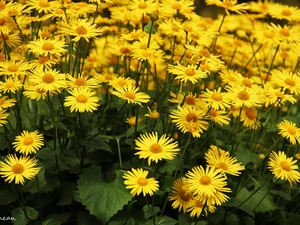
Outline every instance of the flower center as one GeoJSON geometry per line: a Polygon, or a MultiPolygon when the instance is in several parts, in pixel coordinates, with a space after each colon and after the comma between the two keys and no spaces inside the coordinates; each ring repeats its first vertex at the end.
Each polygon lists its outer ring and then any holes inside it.
{"type": "Polygon", "coordinates": [[[288,29],[284,28],[282,29],[281,29],[279,33],[282,35],[287,37],[290,36],[290,33],[288,29]]]}
{"type": "Polygon", "coordinates": [[[10,80],[5,83],[5,87],[8,89],[13,88],[15,86],[13,81],[11,80],[10,80]]]}
{"type": "Polygon", "coordinates": [[[45,7],[45,8],[50,6],[50,3],[47,1],[40,1],[39,4],[40,7],[45,7]]]}
{"type": "Polygon", "coordinates": [[[223,170],[228,170],[228,167],[226,163],[224,162],[220,162],[217,164],[217,168],[219,168],[223,170]]]}
{"type": "Polygon", "coordinates": [[[291,16],[292,14],[290,10],[289,9],[285,9],[280,13],[284,16],[291,16]]]}
{"type": "Polygon", "coordinates": [[[142,9],[146,9],[147,7],[147,3],[143,2],[141,2],[138,6],[138,8],[142,9]]]}
{"type": "Polygon", "coordinates": [[[295,86],[295,82],[292,78],[289,78],[285,79],[285,84],[289,85],[290,86],[295,86]]]}
{"type": "Polygon", "coordinates": [[[197,40],[199,40],[200,37],[199,34],[193,32],[193,33],[190,34],[191,38],[197,40]]]}
{"type": "Polygon", "coordinates": [[[4,2],[0,2],[0,7],[1,11],[3,8],[4,10],[6,6],[4,2]]]}
{"type": "Polygon", "coordinates": [[[279,91],[278,91],[274,94],[279,98],[284,99],[285,97],[283,93],[279,91]]]}
{"type": "Polygon", "coordinates": [[[210,53],[208,49],[202,49],[200,52],[201,55],[207,58],[210,58],[210,53]]]}
{"type": "Polygon", "coordinates": [[[23,140],[23,144],[29,146],[27,145],[31,145],[34,141],[32,137],[25,137],[23,140]]]}
{"type": "Polygon", "coordinates": [[[198,200],[195,201],[195,206],[199,208],[202,208],[203,206],[202,202],[198,200]]]}
{"type": "Polygon", "coordinates": [[[23,165],[19,164],[16,164],[12,167],[11,172],[13,172],[15,174],[22,174],[23,173],[25,169],[23,165]]]}
{"type": "Polygon", "coordinates": [[[176,10],[182,9],[180,8],[182,7],[181,4],[178,2],[174,2],[176,3],[172,4],[172,8],[176,10]]]}
{"type": "Polygon", "coordinates": [[[45,74],[42,79],[43,82],[49,84],[54,82],[55,81],[55,77],[51,74],[45,74]]]}
{"type": "Polygon", "coordinates": [[[187,193],[189,192],[183,189],[182,188],[179,192],[180,199],[184,201],[189,201],[189,200],[191,197],[190,193],[187,193]]]}
{"type": "Polygon", "coordinates": [[[82,26],[78,26],[75,30],[75,32],[79,35],[84,35],[88,33],[87,29],[86,28],[82,26]]]}
{"type": "Polygon", "coordinates": [[[2,39],[9,40],[9,38],[8,34],[2,34],[4,35],[0,34],[0,38],[2,39]]]}
{"type": "Polygon", "coordinates": [[[137,184],[141,186],[146,186],[148,184],[148,180],[145,178],[140,178],[137,180],[137,184]]]}
{"type": "Polygon", "coordinates": [[[291,168],[289,163],[285,161],[282,161],[280,164],[281,168],[286,171],[291,171],[291,168]]]}
{"type": "Polygon", "coordinates": [[[85,86],[86,84],[86,80],[83,78],[77,78],[74,83],[75,85],[80,86],[85,86]]]}
{"type": "Polygon", "coordinates": [[[147,49],[147,44],[145,43],[141,43],[140,45],[140,49],[147,49]]]}
{"type": "Polygon", "coordinates": [[[185,103],[189,105],[195,105],[196,101],[196,99],[192,96],[187,96],[185,99],[185,103]]]}
{"type": "Polygon", "coordinates": [[[187,68],[185,71],[185,74],[188,76],[194,76],[196,74],[195,69],[191,68],[187,68]]]}
{"type": "Polygon", "coordinates": [[[12,65],[8,66],[7,70],[10,72],[17,72],[18,71],[18,67],[15,65],[12,65]]]}
{"type": "Polygon", "coordinates": [[[161,146],[159,144],[155,143],[150,146],[150,151],[153,153],[161,153],[163,150],[161,146]]]}
{"type": "Polygon", "coordinates": [[[217,111],[215,109],[211,109],[210,111],[210,115],[213,117],[216,117],[217,115],[217,111]]]}
{"type": "Polygon", "coordinates": [[[45,42],[42,47],[43,50],[46,51],[51,51],[55,49],[54,45],[53,44],[49,42],[45,42]]]}
{"type": "Polygon", "coordinates": [[[50,59],[46,56],[43,56],[39,58],[38,61],[39,64],[43,64],[49,60],[50,59]]]}
{"type": "Polygon", "coordinates": [[[250,99],[250,97],[249,93],[245,91],[242,91],[238,93],[237,97],[241,100],[246,101],[250,99]]]}
{"type": "Polygon", "coordinates": [[[144,56],[142,57],[147,57],[151,56],[151,52],[147,51],[143,51],[142,55],[144,56]]]}
{"type": "Polygon", "coordinates": [[[36,90],[37,93],[41,94],[45,93],[45,90],[38,88],[36,90]]]}
{"type": "Polygon", "coordinates": [[[211,96],[211,98],[215,101],[222,101],[222,95],[218,93],[213,93],[211,96]]]}
{"type": "Polygon", "coordinates": [[[237,39],[235,40],[234,41],[234,45],[236,45],[238,47],[242,47],[242,41],[237,39]]]}
{"type": "Polygon", "coordinates": [[[276,35],[274,33],[265,31],[264,34],[265,37],[271,39],[276,35]]]}
{"type": "Polygon", "coordinates": [[[120,80],[117,82],[119,86],[126,86],[127,85],[127,81],[125,80],[120,80]]]}
{"type": "Polygon", "coordinates": [[[128,47],[122,47],[121,46],[120,51],[122,54],[126,54],[130,53],[130,51],[128,47]]]}
{"type": "Polygon", "coordinates": [[[179,31],[179,27],[174,25],[173,25],[171,29],[173,30],[171,31],[178,32],[179,31]]]}
{"type": "Polygon", "coordinates": [[[85,96],[86,95],[80,94],[76,97],[76,101],[80,103],[86,103],[88,100],[89,99],[85,96]]]}
{"type": "Polygon", "coordinates": [[[124,95],[125,97],[130,99],[133,100],[134,100],[136,96],[135,97],[135,93],[131,91],[128,91],[124,93],[124,95]]]}
{"type": "Polygon", "coordinates": [[[295,135],[296,133],[296,128],[294,127],[288,127],[287,131],[292,135],[295,135]]]}
{"type": "Polygon", "coordinates": [[[211,178],[209,176],[205,175],[201,177],[199,182],[201,182],[199,183],[203,185],[207,185],[211,184],[211,178]]]}
{"type": "Polygon", "coordinates": [[[243,80],[243,83],[245,86],[250,88],[252,85],[252,84],[251,80],[250,80],[246,78],[246,79],[243,80]]]}
{"type": "Polygon", "coordinates": [[[4,25],[6,21],[4,20],[6,19],[0,18],[0,25],[4,25]]]}
{"type": "Polygon", "coordinates": [[[193,121],[195,124],[198,120],[198,119],[197,115],[193,113],[190,113],[186,115],[186,121],[189,122],[193,121]]]}
{"type": "Polygon", "coordinates": [[[90,56],[86,58],[88,59],[87,60],[90,62],[97,62],[97,57],[95,56],[90,56]]]}
{"type": "Polygon", "coordinates": [[[1,98],[0,101],[0,106],[4,104],[4,100],[6,99],[1,98]]]}
{"type": "Polygon", "coordinates": [[[246,115],[250,120],[254,120],[256,117],[255,112],[249,109],[250,110],[246,110],[246,115]]]}

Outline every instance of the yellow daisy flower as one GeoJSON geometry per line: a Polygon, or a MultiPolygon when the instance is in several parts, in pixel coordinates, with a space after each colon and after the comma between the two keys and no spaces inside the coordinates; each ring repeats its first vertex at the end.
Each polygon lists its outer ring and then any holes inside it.
{"type": "Polygon", "coordinates": [[[14,180],[15,180],[15,184],[20,184],[18,183],[24,184],[25,182],[24,178],[29,179],[29,180],[34,178],[38,173],[40,169],[35,167],[37,163],[37,159],[30,159],[29,157],[23,156],[22,155],[19,159],[17,156],[9,155],[8,155],[6,160],[0,162],[0,173],[1,177],[6,178],[5,181],[9,183],[10,183],[14,180]]]}
{"type": "Polygon", "coordinates": [[[0,91],[4,93],[8,92],[9,93],[16,93],[17,90],[21,89],[23,85],[21,81],[16,77],[17,78],[12,78],[10,77],[6,79],[5,80],[4,82],[0,81],[0,91]]]}
{"type": "Polygon", "coordinates": [[[57,39],[49,40],[51,39],[41,39],[33,41],[32,41],[27,44],[27,46],[30,50],[28,51],[32,52],[37,55],[41,55],[45,56],[52,55],[57,55],[61,56],[62,54],[63,53],[67,51],[67,50],[63,48],[66,46],[64,41],[57,39]]]}
{"type": "Polygon", "coordinates": [[[151,111],[151,110],[148,106],[147,108],[149,112],[149,113],[144,115],[144,116],[149,117],[153,119],[157,119],[161,116],[160,115],[156,110],[151,111]]]}
{"type": "Polygon", "coordinates": [[[273,88],[272,86],[268,85],[267,84],[264,88],[265,103],[265,107],[267,107],[270,105],[274,105],[275,107],[279,107],[287,101],[291,103],[291,104],[295,104],[297,101],[293,96],[293,95],[286,94],[281,88],[273,88]]]}
{"type": "Polygon", "coordinates": [[[280,134],[285,138],[287,138],[290,142],[291,144],[295,145],[296,143],[300,144],[300,128],[297,127],[296,124],[285,119],[277,125],[278,129],[280,130],[278,134],[280,134]]]}
{"type": "Polygon", "coordinates": [[[41,99],[45,100],[48,94],[51,96],[52,94],[51,92],[47,91],[44,90],[39,88],[35,85],[36,86],[26,86],[24,91],[23,92],[24,95],[29,98],[33,100],[39,101],[41,99]]]}
{"type": "Polygon", "coordinates": [[[198,70],[196,65],[192,65],[184,66],[180,64],[175,65],[177,66],[171,65],[169,65],[168,68],[168,72],[173,74],[176,76],[175,79],[179,79],[183,82],[191,81],[194,85],[196,83],[201,79],[206,78],[208,75],[208,73],[199,69],[198,70]]]}
{"type": "Polygon", "coordinates": [[[131,189],[131,193],[133,196],[142,194],[143,192],[143,196],[146,196],[148,193],[151,197],[159,188],[158,180],[157,182],[154,178],[147,178],[148,173],[149,172],[145,170],[145,172],[142,168],[136,169],[132,168],[132,171],[127,171],[127,173],[123,175],[124,180],[125,178],[124,185],[125,183],[127,189],[131,189]]]}
{"type": "Polygon", "coordinates": [[[80,88],[75,88],[71,90],[68,92],[72,95],[66,97],[65,100],[64,106],[69,107],[70,105],[70,111],[72,112],[74,111],[82,113],[83,112],[92,112],[96,110],[99,105],[98,100],[99,102],[99,99],[91,89],[86,87],[78,87],[80,88]]]}
{"type": "Polygon", "coordinates": [[[30,7],[27,9],[33,10],[31,9],[37,10],[38,13],[46,13],[46,14],[51,12],[55,9],[60,7],[60,2],[56,1],[40,0],[28,0],[30,1],[26,1],[26,4],[30,7]]]}
{"type": "Polygon", "coordinates": [[[151,134],[147,133],[143,135],[141,135],[136,141],[135,139],[136,149],[137,150],[139,151],[134,154],[139,156],[139,158],[146,159],[148,158],[148,165],[150,165],[152,160],[156,162],[157,164],[159,160],[164,160],[162,159],[170,160],[174,159],[174,158],[179,150],[177,142],[172,142],[174,141],[173,139],[168,137],[167,138],[165,134],[158,138],[157,132],[152,132],[151,134]]]}
{"type": "Polygon", "coordinates": [[[190,212],[190,216],[193,217],[200,217],[202,215],[206,216],[208,215],[208,211],[212,213],[214,213],[216,209],[216,207],[212,205],[210,205],[200,199],[196,198],[193,198],[187,205],[188,210],[186,211],[190,212]]]}
{"type": "Polygon", "coordinates": [[[224,175],[227,173],[231,175],[238,176],[241,174],[240,170],[245,170],[245,167],[240,164],[242,163],[238,163],[236,158],[231,156],[229,152],[221,149],[215,145],[211,145],[207,152],[205,154],[205,158],[208,165],[208,167],[213,167],[211,168],[219,169],[224,175]]]}
{"type": "Polygon", "coordinates": [[[276,178],[289,181],[291,187],[293,182],[298,183],[300,182],[300,174],[298,170],[299,169],[297,165],[294,165],[297,163],[297,159],[293,161],[293,157],[287,157],[285,153],[283,151],[279,151],[278,154],[276,152],[272,151],[270,154],[269,162],[268,163],[268,167],[276,178]]]}
{"type": "Polygon", "coordinates": [[[217,189],[213,196],[207,197],[203,196],[203,198],[207,203],[209,205],[221,205],[229,200],[229,196],[228,196],[222,192],[231,192],[231,189],[226,187],[224,187],[220,189],[217,189]]]}
{"type": "Polygon", "coordinates": [[[141,106],[143,105],[140,103],[148,103],[150,100],[150,96],[142,92],[138,92],[139,88],[131,85],[130,83],[127,87],[115,87],[115,90],[110,93],[120,98],[125,100],[130,104],[137,104],[141,106]]]}
{"type": "Polygon", "coordinates": [[[205,0],[205,3],[208,5],[216,5],[216,6],[224,8],[227,15],[230,15],[229,11],[235,12],[236,13],[241,14],[245,12],[249,9],[249,5],[246,3],[237,4],[238,2],[238,0],[205,0]]]}
{"type": "Polygon", "coordinates": [[[121,87],[119,88],[125,87],[129,85],[135,85],[136,83],[136,81],[131,78],[128,77],[126,78],[122,76],[118,76],[120,77],[114,77],[110,82],[109,80],[109,85],[111,85],[113,87],[121,87]]]}
{"type": "Polygon", "coordinates": [[[59,63],[59,59],[57,58],[55,58],[49,55],[47,56],[42,55],[37,58],[38,59],[33,59],[29,61],[29,63],[32,69],[44,70],[42,69],[46,68],[44,69],[50,69],[52,68],[59,63]]]}
{"type": "Polygon", "coordinates": [[[221,126],[225,125],[229,125],[230,121],[230,118],[228,116],[226,111],[222,110],[216,110],[212,108],[212,109],[209,110],[209,119],[213,121],[215,123],[219,124],[221,126]]]}
{"type": "Polygon", "coordinates": [[[131,10],[135,12],[138,17],[142,18],[143,14],[144,15],[150,14],[157,10],[157,2],[154,0],[131,0],[127,7],[131,10]]]}
{"type": "Polygon", "coordinates": [[[211,91],[208,89],[200,95],[201,99],[205,101],[207,107],[210,107],[216,110],[217,110],[221,109],[224,110],[230,107],[228,99],[226,98],[226,94],[221,92],[221,87],[220,87],[216,90],[211,91]]]}
{"type": "Polygon", "coordinates": [[[10,99],[6,99],[9,97],[7,96],[2,96],[4,97],[0,97],[0,110],[5,109],[11,107],[13,107],[15,104],[16,101],[17,103],[16,99],[12,98],[10,99]]]}
{"type": "Polygon", "coordinates": [[[192,198],[192,194],[189,190],[188,186],[186,185],[185,178],[181,177],[176,180],[173,185],[172,190],[170,194],[169,199],[169,200],[174,202],[172,204],[173,209],[177,209],[178,208],[179,213],[182,209],[183,213],[186,213],[187,211],[187,204],[189,203],[192,198]]]}
{"type": "Polygon", "coordinates": [[[193,0],[162,0],[159,2],[161,2],[159,6],[159,10],[164,17],[172,17],[178,13],[182,15],[186,16],[195,9],[194,2],[193,0]]]}
{"type": "Polygon", "coordinates": [[[83,76],[81,75],[76,78],[71,76],[72,75],[68,75],[67,78],[68,79],[67,83],[68,87],[72,88],[83,87],[87,87],[92,89],[97,88],[100,86],[98,81],[95,78],[91,77],[83,76]]]}
{"type": "Polygon", "coordinates": [[[0,126],[2,126],[7,123],[7,119],[9,115],[10,114],[6,113],[6,111],[2,109],[0,109],[0,126]]]}
{"type": "Polygon", "coordinates": [[[276,85],[277,85],[285,90],[287,89],[292,94],[300,94],[300,78],[298,74],[294,74],[285,70],[273,70],[271,74],[272,74],[272,78],[271,82],[276,85]]]}
{"type": "Polygon", "coordinates": [[[260,121],[259,120],[260,117],[259,116],[257,108],[253,107],[254,108],[243,107],[240,120],[243,122],[243,126],[248,127],[250,129],[254,130],[258,129],[261,125],[260,121]]]}
{"type": "Polygon", "coordinates": [[[31,132],[25,131],[23,131],[20,136],[16,136],[15,140],[16,141],[12,143],[16,151],[21,153],[25,155],[28,155],[32,153],[36,153],[44,144],[43,142],[44,140],[43,135],[38,133],[38,131],[31,132]]]}
{"type": "Polygon", "coordinates": [[[140,117],[136,118],[136,116],[131,116],[133,117],[126,118],[125,122],[129,124],[131,126],[135,126],[137,123],[137,125],[141,123],[143,119],[140,117]]]}
{"type": "Polygon", "coordinates": [[[6,61],[0,62],[0,75],[7,75],[15,77],[16,76],[23,76],[27,74],[27,70],[30,68],[28,62],[23,61],[19,61],[9,60],[10,61],[6,61]]]}
{"type": "Polygon", "coordinates": [[[22,40],[19,34],[17,33],[10,33],[12,34],[7,33],[1,34],[0,32],[0,47],[1,49],[5,49],[5,45],[9,46],[11,48],[18,46],[20,46],[22,42],[22,40]]]}
{"type": "Polygon", "coordinates": [[[280,4],[273,4],[271,8],[270,6],[269,14],[270,16],[276,19],[284,19],[290,21],[299,21],[300,19],[300,11],[298,7],[291,6],[280,4]]]}

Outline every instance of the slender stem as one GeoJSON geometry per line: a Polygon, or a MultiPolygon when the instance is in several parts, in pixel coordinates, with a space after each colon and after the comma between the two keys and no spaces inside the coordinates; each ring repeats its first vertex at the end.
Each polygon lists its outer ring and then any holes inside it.
{"type": "Polygon", "coordinates": [[[269,66],[267,75],[264,81],[264,83],[265,85],[267,81],[271,71],[275,58],[279,49],[280,45],[278,44],[274,54],[271,62],[269,66]]]}
{"type": "Polygon", "coordinates": [[[122,158],[120,145],[119,141],[121,140],[117,139],[116,139],[118,151],[119,163],[121,170],[123,167],[122,162],[122,158]]]}

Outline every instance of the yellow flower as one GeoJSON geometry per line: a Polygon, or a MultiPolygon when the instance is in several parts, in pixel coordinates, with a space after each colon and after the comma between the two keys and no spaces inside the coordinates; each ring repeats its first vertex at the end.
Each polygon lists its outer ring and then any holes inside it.
{"type": "Polygon", "coordinates": [[[26,87],[23,93],[26,97],[30,98],[30,99],[38,101],[39,100],[42,98],[44,101],[46,98],[48,92],[49,96],[53,95],[52,94],[51,92],[43,90],[44,89],[40,89],[37,85],[34,86],[26,86],[26,87]]]}
{"type": "Polygon", "coordinates": [[[1,49],[5,49],[5,44],[11,48],[18,46],[20,46],[22,42],[21,37],[20,38],[19,34],[15,33],[4,33],[3,36],[0,32],[0,47],[1,49]]]}
{"type": "Polygon", "coordinates": [[[5,109],[11,107],[13,107],[15,105],[16,99],[12,98],[10,99],[6,99],[9,97],[7,96],[2,96],[4,97],[0,97],[0,110],[5,109]]]}
{"type": "Polygon", "coordinates": [[[127,118],[125,122],[132,126],[135,126],[137,122],[137,125],[141,123],[142,122],[142,118],[138,117],[138,119],[136,116],[132,116],[132,117],[127,118]]]}
{"type": "Polygon", "coordinates": [[[32,41],[27,44],[27,46],[30,50],[28,51],[32,52],[37,55],[41,55],[45,56],[52,55],[57,55],[61,56],[62,54],[63,53],[67,51],[67,50],[63,48],[66,46],[64,41],[57,39],[49,40],[51,39],[41,39],[33,41],[32,41]]]}
{"type": "Polygon", "coordinates": [[[148,193],[151,197],[159,188],[158,181],[155,180],[155,178],[147,178],[148,173],[149,172],[145,170],[145,172],[142,168],[136,169],[132,168],[132,173],[131,171],[127,171],[127,173],[123,175],[124,180],[125,178],[124,185],[125,183],[127,189],[131,189],[131,193],[133,196],[142,194],[143,192],[143,196],[146,196],[148,193]]]}
{"type": "Polygon", "coordinates": [[[204,201],[201,201],[203,200],[197,198],[193,198],[187,205],[188,211],[189,212],[191,217],[200,217],[202,215],[208,216],[208,211],[212,213],[215,212],[216,208],[215,206],[208,204],[204,201]],[[204,213],[204,214],[202,213],[203,211],[204,213]]]}
{"type": "Polygon", "coordinates": [[[178,178],[174,183],[169,198],[170,201],[173,201],[172,206],[175,210],[177,207],[179,212],[182,210],[185,214],[187,210],[187,204],[191,201],[192,197],[192,193],[189,190],[188,186],[186,185],[185,178],[181,177],[182,178],[178,178]]]}
{"type": "Polygon", "coordinates": [[[6,61],[0,62],[0,75],[7,75],[15,77],[16,76],[23,76],[27,74],[27,70],[30,68],[28,62],[23,61],[19,61],[17,62],[13,60],[8,60],[10,61],[6,61]]]}
{"type": "Polygon", "coordinates": [[[289,182],[292,187],[292,182],[299,183],[300,181],[300,174],[298,171],[298,166],[293,164],[297,164],[297,160],[293,161],[293,157],[287,157],[285,153],[281,151],[278,152],[278,155],[276,152],[272,151],[270,154],[270,158],[268,163],[268,167],[276,178],[289,181],[289,182]]]}
{"type": "Polygon", "coordinates": [[[216,5],[216,6],[224,8],[226,13],[229,15],[230,14],[229,11],[235,12],[239,14],[241,14],[245,12],[245,11],[249,9],[249,5],[246,3],[236,4],[239,2],[236,0],[205,0],[206,4],[209,5],[216,5]]]}
{"type": "Polygon", "coordinates": [[[72,112],[74,111],[82,113],[83,112],[92,112],[96,110],[99,105],[98,103],[99,99],[92,90],[86,87],[78,87],[80,88],[75,88],[71,90],[68,91],[72,95],[66,97],[65,100],[64,106],[69,107],[70,105],[70,111],[72,112]]]}
{"type": "Polygon", "coordinates": [[[295,74],[291,72],[289,72],[284,69],[285,70],[273,70],[272,73],[272,78],[271,82],[276,85],[277,85],[285,90],[290,90],[288,91],[292,94],[300,94],[300,78],[298,74],[295,74]]]}
{"type": "Polygon", "coordinates": [[[279,123],[277,126],[280,131],[279,132],[283,137],[288,139],[289,140],[291,144],[295,145],[296,143],[300,144],[300,128],[297,128],[296,124],[285,119],[284,120],[284,121],[279,123]]]}
{"type": "Polygon", "coordinates": [[[223,110],[216,110],[212,108],[212,109],[209,110],[209,119],[218,124],[221,126],[225,125],[229,125],[230,119],[228,116],[227,112],[223,110]]]}
{"type": "Polygon", "coordinates": [[[240,170],[245,170],[245,167],[240,164],[242,163],[238,163],[236,158],[231,156],[229,152],[223,150],[214,145],[211,145],[209,149],[205,154],[205,158],[208,165],[210,167],[218,169],[223,173],[227,173],[231,175],[238,176],[241,174],[240,170]]]}
{"type": "Polygon", "coordinates": [[[26,1],[26,3],[29,7],[30,10],[35,9],[33,10],[37,10],[38,13],[46,13],[46,14],[51,12],[55,9],[60,7],[60,2],[56,1],[40,0],[28,0],[30,1],[26,1]]]}
{"type": "Polygon", "coordinates": [[[68,75],[67,78],[70,81],[67,81],[67,83],[68,87],[73,88],[83,87],[87,87],[92,89],[97,88],[100,86],[98,81],[94,78],[92,77],[90,78],[86,76],[83,76],[81,75],[76,78],[71,76],[72,75],[68,75]]]}
{"type": "Polygon", "coordinates": [[[2,126],[7,123],[7,118],[9,115],[10,114],[6,113],[6,111],[2,109],[0,109],[0,126],[2,126]]]}
{"type": "Polygon", "coordinates": [[[183,82],[185,82],[189,81],[193,83],[194,84],[198,82],[199,80],[207,77],[208,73],[199,69],[197,69],[197,66],[193,65],[183,66],[180,64],[179,64],[175,66],[173,65],[169,65],[168,68],[168,72],[173,74],[176,76],[175,79],[179,79],[183,82]]]}
{"type": "Polygon", "coordinates": [[[149,117],[153,119],[157,119],[161,116],[160,115],[156,110],[150,111],[152,110],[148,107],[147,106],[149,113],[150,114],[146,114],[143,116],[149,117]]]}
{"type": "Polygon", "coordinates": [[[17,90],[21,89],[23,85],[22,84],[22,83],[17,77],[13,78],[10,77],[6,79],[5,80],[4,82],[0,81],[0,91],[4,93],[8,92],[9,94],[9,92],[14,93],[16,93],[17,90]]]}
{"type": "Polygon", "coordinates": [[[157,10],[157,2],[153,0],[133,0],[127,5],[128,9],[132,10],[138,17],[142,18],[143,14],[145,17],[145,15],[150,14],[157,10]]]}
{"type": "Polygon", "coordinates": [[[192,0],[162,0],[160,4],[159,11],[160,11],[162,16],[167,17],[172,17],[178,13],[187,17],[194,9],[194,1],[192,0]]]}
{"type": "Polygon", "coordinates": [[[221,87],[220,87],[216,90],[211,91],[208,89],[200,95],[201,99],[205,101],[207,107],[210,107],[216,110],[222,109],[223,110],[227,109],[230,105],[225,93],[221,93],[221,87]]]}
{"type": "Polygon", "coordinates": [[[16,136],[15,141],[14,143],[13,141],[13,146],[17,152],[19,152],[25,155],[28,155],[32,153],[35,153],[45,144],[43,143],[44,139],[42,134],[38,134],[38,131],[31,132],[25,131],[23,131],[20,136],[16,136]]]}
{"type": "Polygon", "coordinates": [[[173,139],[168,137],[167,138],[165,134],[158,138],[157,132],[152,132],[151,134],[147,133],[143,135],[141,135],[136,141],[135,139],[136,149],[137,150],[139,151],[134,154],[139,156],[139,158],[146,159],[148,158],[148,165],[150,165],[152,160],[156,162],[154,163],[158,163],[159,160],[163,160],[164,159],[169,160],[173,160],[179,150],[177,142],[172,142],[174,141],[173,139]]]}
{"type": "Polygon", "coordinates": [[[22,155],[19,159],[17,156],[9,155],[8,155],[6,160],[0,162],[0,175],[4,178],[6,177],[5,181],[11,183],[14,179],[16,184],[20,184],[18,183],[24,184],[25,182],[24,178],[29,179],[29,180],[34,178],[38,173],[40,169],[41,168],[35,168],[37,161],[36,159],[30,159],[29,157],[23,156],[22,155]]]}
{"type": "Polygon", "coordinates": [[[251,108],[244,107],[242,110],[241,117],[241,121],[243,121],[243,126],[248,127],[253,130],[258,129],[261,125],[259,121],[259,118],[258,111],[255,107],[251,108]]]}
{"type": "Polygon", "coordinates": [[[270,7],[269,14],[270,16],[276,19],[284,19],[290,21],[299,21],[300,19],[300,11],[298,7],[291,6],[280,4],[274,4],[270,7]]]}

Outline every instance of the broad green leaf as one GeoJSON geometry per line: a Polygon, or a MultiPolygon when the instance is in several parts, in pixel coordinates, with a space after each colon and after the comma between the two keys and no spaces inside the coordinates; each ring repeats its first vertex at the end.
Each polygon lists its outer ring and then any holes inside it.
{"type": "Polygon", "coordinates": [[[222,205],[225,207],[232,207],[236,208],[237,207],[241,210],[245,212],[251,216],[251,217],[255,218],[255,214],[253,210],[249,207],[247,205],[243,204],[242,203],[240,200],[236,199],[232,199],[222,205]]]}
{"type": "Polygon", "coordinates": [[[181,154],[179,154],[181,153],[177,154],[175,158],[172,160],[166,160],[166,162],[159,168],[159,172],[161,173],[165,173],[165,172],[169,174],[169,175],[173,175],[171,174],[176,170],[182,170],[183,168],[182,162],[181,164],[180,161],[181,154]]]}
{"type": "Polygon", "coordinates": [[[160,212],[160,208],[156,206],[155,207],[151,206],[153,205],[147,204],[143,207],[143,210],[145,215],[145,219],[149,219],[151,217],[155,215],[159,212],[160,212]]]}
{"type": "Polygon", "coordinates": [[[236,152],[236,156],[237,160],[243,164],[243,165],[247,165],[249,162],[253,162],[254,163],[258,161],[259,161],[259,159],[258,154],[255,153],[248,150],[241,150],[243,151],[238,151],[236,152]]]}
{"type": "MultiPolygon", "coordinates": [[[[178,225],[178,221],[170,217],[166,216],[161,216],[163,217],[156,216],[155,219],[156,223],[154,224],[159,225],[178,225]]],[[[148,220],[150,221],[147,221],[145,225],[153,225],[153,220],[148,220]]]]}
{"type": "Polygon", "coordinates": [[[83,203],[93,216],[94,215],[98,219],[104,224],[115,214],[120,210],[130,201],[132,197],[128,190],[126,190],[122,177],[123,172],[119,171],[116,172],[116,179],[109,183],[106,182],[102,179],[101,168],[94,166],[92,166],[84,170],[83,174],[81,174],[78,183],[78,192],[83,203]]]}
{"type": "MultiPolygon", "coordinates": [[[[17,209],[12,210],[12,216],[15,220],[13,222],[14,225],[25,225],[30,222],[29,221],[26,217],[24,212],[21,207],[15,208],[17,209]]],[[[35,220],[37,219],[39,214],[34,208],[25,206],[25,210],[29,219],[31,220],[35,220]]]]}
{"type": "Polygon", "coordinates": [[[80,141],[80,145],[81,144],[86,147],[89,152],[91,152],[95,150],[104,150],[112,153],[110,146],[104,141],[99,138],[94,138],[90,140],[85,139],[80,141]]]}
{"type": "Polygon", "coordinates": [[[66,212],[60,214],[56,213],[52,214],[47,217],[42,223],[42,225],[60,225],[67,222],[71,214],[72,213],[66,212]]]}
{"type": "Polygon", "coordinates": [[[74,183],[68,182],[64,182],[61,188],[61,197],[59,201],[58,200],[57,205],[69,205],[73,202],[73,198],[74,194],[76,191],[76,184],[74,183]]]}
{"type": "Polygon", "coordinates": [[[282,197],[288,201],[292,200],[291,199],[291,196],[285,192],[276,190],[271,190],[270,192],[271,194],[278,195],[282,197]]]}
{"type": "Polygon", "coordinates": [[[6,188],[1,188],[0,191],[0,196],[1,202],[0,200],[0,205],[7,205],[9,203],[13,202],[17,199],[17,195],[16,192],[13,191],[9,189],[8,185],[6,188]]]}

